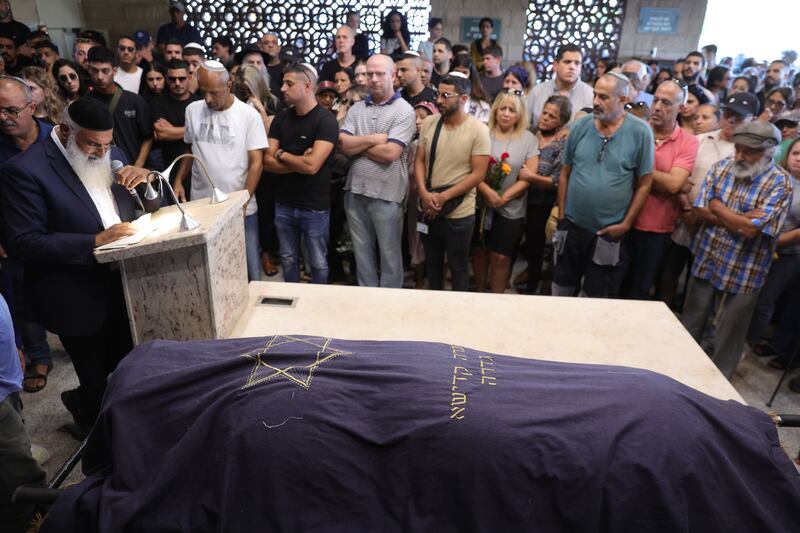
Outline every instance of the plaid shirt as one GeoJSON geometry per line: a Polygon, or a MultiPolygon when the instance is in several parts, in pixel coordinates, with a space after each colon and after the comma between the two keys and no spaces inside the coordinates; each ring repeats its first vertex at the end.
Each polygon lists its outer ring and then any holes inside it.
{"type": "Polygon", "coordinates": [[[742,214],[759,208],[766,213],[763,217],[751,220],[760,232],[755,238],[749,239],[720,226],[703,223],[695,236],[693,246],[695,257],[692,267],[692,275],[708,281],[717,289],[725,292],[747,294],[755,292],[763,285],[770,266],[780,230],[787,215],[792,193],[792,186],[790,178],[783,169],[773,164],[763,173],[751,179],[735,179],[733,173],[734,158],[726,158],[713,165],[705,179],[695,201],[695,207],[708,207],[712,199],[716,198],[733,211],[742,214]]]}

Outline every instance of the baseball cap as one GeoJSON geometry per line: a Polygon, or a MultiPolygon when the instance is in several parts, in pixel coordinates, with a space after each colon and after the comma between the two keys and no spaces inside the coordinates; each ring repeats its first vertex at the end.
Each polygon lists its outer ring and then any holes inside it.
{"type": "Polygon", "coordinates": [[[133,35],[133,39],[137,47],[142,47],[146,46],[152,42],[152,37],[150,33],[144,30],[137,30],[133,35]]]}
{"type": "Polygon", "coordinates": [[[780,128],[786,125],[796,125],[800,124],[800,109],[791,110],[785,111],[779,114],[773,119],[773,123],[776,127],[780,128]]]}
{"type": "Polygon", "coordinates": [[[299,49],[292,45],[286,45],[281,48],[279,55],[280,62],[288,62],[295,63],[301,60],[302,57],[299,49]]]}
{"type": "Polygon", "coordinates": [[[336,87],[334,83],[330,81],[323,81],[319,83],[317,89],[316,94],[320,94],[323,92],[330,91],[336,93],[336,87]]]}
{"type": "Polygon", "coordinates": [[[759,105],[758,99],[754,94],[747,92],[742,92],[729,95],[720,106],[722,110],[730,110],[742,116],[752,115],[756,115],[758,111],[759,105]]]}
{"type": "Polygon", "coordinates": [[[776,146],[781,143],[781,133],[775,125],[769,122],[763,121],[753,121],[741,125],[737,127],[732,138],[733,143],[756,149],[764,149],[776,146]]]}
{"type": "Polygon", "coordinates": [[[186,9],[183,3],[178,1],[172,1],[171,0],[169,9],[170,11],[175,10],[186,13],[186,9]]]}
{"type": "Polygon", "coordinates": [[[438,114],[438,109],[434,103],[430,101],[420,101],[413,106],[415,109],[421,107],[426,109],[432,114],[438,114]]]}

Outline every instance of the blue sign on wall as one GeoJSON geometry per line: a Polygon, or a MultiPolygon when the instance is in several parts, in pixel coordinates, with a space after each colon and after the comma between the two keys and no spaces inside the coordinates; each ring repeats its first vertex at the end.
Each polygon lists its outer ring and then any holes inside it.
{"type": "Polygon", "coordinates": [[[678,34],[678,19],[680,10],[676,8],[658,8],[642,7],[640,10],[637,33],[666,34],[678,34]]]}

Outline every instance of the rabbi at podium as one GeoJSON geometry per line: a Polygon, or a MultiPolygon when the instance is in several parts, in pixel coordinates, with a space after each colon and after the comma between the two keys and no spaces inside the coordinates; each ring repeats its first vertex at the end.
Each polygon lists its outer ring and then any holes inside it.
{"type": "Polygon", "coordinates": [[[114,175],[111,170],[111,160],[126,161],[121,151],[112,145],[113,119],[106,106],[89,99],[81,99],[72,103],[65,112],[63,119],[48,138],[8,161],[0,170],[2,186],[2,204],[9,248],[25,263],[25,307],[30,317],[58,335],[73,363],[79,380],[79,388],[61,393],[62,401],[75,420],[74,436],[82,439],[96,418],[109,374],[132,347],[132,342],[119,272],[108,265],[98,264],[93,255],[94,248],[136,233],[130,222],[137,216],[137,204],[127,189],[144,182],[147,170],[127,165],[114,175]]]}

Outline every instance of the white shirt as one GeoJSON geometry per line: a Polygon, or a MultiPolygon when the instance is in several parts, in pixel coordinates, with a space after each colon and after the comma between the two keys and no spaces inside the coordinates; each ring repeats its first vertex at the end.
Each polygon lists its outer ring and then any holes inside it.
{"type": "Polygon", "coordinates": [[[117,70],[113,80],[125,90],[138,94],[140,89],[141,82],[143,71],[138,65],[133,73],[125,72],[120,66],[117,70]]]}
{"type": "MultiPolygon", "coordinates": [[[[105,188],[91,187],[86,186],[81,176],[76,171],[76,173],[87,191],[101,218],[104,229],[121,222],[117,205],[110,187],[105,188]]],[[[57,134],[59,126],[55,126],[51,132],[51,137],[63,155],[70,166],[72,166],[68,155],[57,134]]]]}
{"type": "MultiPolygon", "coordinates": [[[[547,100],[550,96],[560,94],[556,84],[555,77],[554,77],[535,86],[527,96],[527,102],[530,112],[531,126],[535,127],[538,123],[538,119],[547,100]]],[[[570,125],[574,122],[576,113],[580,112],[581,109],[588,107],[593,107],[593,101],[594,93],[592,87],[580,80],[579,79],[570,90],[568,98],[571,102],[572,112],[570,120],[570,125]]]]}
{"type": "MultiPolygon", "coordinates": [[[[235,98],[233,105],[224,111],[212,111],[202,99],[187,105],[184,141],[191,146],[192,153],[204,163],[215,185],[223,192],[232,192],[244,189],[249,167],[248,150],[265,149],[268,145],[267,135],[260,115],[254,108],[235,98]]],[[[195,199],[210,197],[212,193],[212,186],[199,164],[193,164],[191,179],[191,198],[195,199]]],[[[253,215],[257,210],[256,197],[252,196],[247,205],[246,215],[253,215]]]]}

